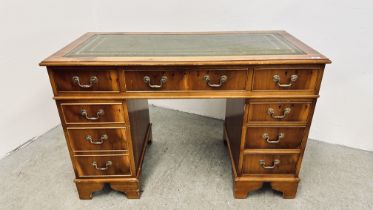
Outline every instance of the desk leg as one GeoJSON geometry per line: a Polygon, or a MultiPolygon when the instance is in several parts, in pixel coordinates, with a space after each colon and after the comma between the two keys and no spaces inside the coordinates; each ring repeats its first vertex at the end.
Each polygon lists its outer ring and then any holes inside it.
{"type": "Polygon", "coordinates": [[[295,198],[297,191],[299,181],[294,181],[290,182],[271,182],[271,186],[273,190],[279,191],[283,193],[283,198],[286,199],[291,199],[295,198]]]}
{"type": "Polygon", "coordinates": [[[234,181],[234,197],[237,199],[245,199],[251,191],[255,191],[261,188],[262,188],[263,182],[253,181],[234,181]]]}
{"type": "Polygon", "coordinates": [[[88,200],[92,199],[92,196],[93,192],[99,191],[103,189],[104,185],[104,183],[96,182],[85,182],[75,181],[76,186],[78,191],[79,197],[80,199],[84,200],[88,200]]]}

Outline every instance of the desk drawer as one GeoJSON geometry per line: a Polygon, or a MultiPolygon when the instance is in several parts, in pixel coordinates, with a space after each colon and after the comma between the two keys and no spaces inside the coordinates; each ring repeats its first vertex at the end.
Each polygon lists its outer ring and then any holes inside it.
{"type": "Polygon", "coordinates": [[[77,173],[79,177],[100,177],[105,176],[131,176],[129,156],[125,154],[124,155],[120,154],[111,155],[81,156],[75,156],[76,162],[76,167],[77,173]]]}
{"type": "Polygon", "coordinates": [[[299,154],[245,154],[243,161],[243,174],[295,174],[297,162],[299,158],[299,154]]]}
{"type": "Polygon", "coordinates": [[[74,128],[67,128],[68,136],[73,152],[84,151],[95,151],[99,152],[100,151],[121,150],[125,151],[128,147],[127,148],[126,127],[116,128],[107,128],[103,127],[93,128],[82,128],[76,127],[74,128]]]}
{"type": "Polygon", "coordinates": [[[186,72],[182,70],[176,70],[164,71],[159,70],[159,71],[125,71],[126,90],[129,91],[172,91],[183,90],[185,89],[184,78],[186,72]]]}
{"type": "Polygon", "coordinates": [[[122,103],[62,103],[61,106],[62,114],[63,112],[64,122],[67,124],[87,124],[108,123],[125,123],[124,114],[124,109],[122,103]]]}
{"type": "Polygon", "coordinates": [[[248,122],[294,122],[305,123],[307,122],[311,112],[312,102],[283,102],[279,101],[275,102],[269,102],[265,101],[261,102],[259,100],[255,102],[250,102],[249,105],[248,118],[248,122]]]}
{"type": "Polygon", "coordinates": [[[305,127],[248,127],[246,131],[246,135],[245,146],[246,149],[295,149],[300,147],[305,131],[305,127]]]}
{"type": "Polygon", "coordinates": [[[236,70],[201,70],[191,71],[189,78],[190,89],[195,90],[246,90],[247,73],[247,69],[238,69],[236,70]]]}
{"type": "Polygon", "coordinates": [[[57,92],[61,93],[66,92],[118,92],[120,91],[118,71],[114,70],[105,70],[75,69],[60,69],[53,71],[53,77],[57,92]]]}
{"type": "Polygon", "coordinates": [[[255,91],[310,91],[315,90],[319,71],[318,69],[291,69],[277,68],[270,68],[260,69],[261,68],[254,69],[252,84],[252,90],[255,91]]]}

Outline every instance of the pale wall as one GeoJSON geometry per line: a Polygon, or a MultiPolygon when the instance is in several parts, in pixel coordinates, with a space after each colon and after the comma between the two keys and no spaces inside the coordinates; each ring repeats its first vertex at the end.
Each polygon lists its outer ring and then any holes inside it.
{"type": "MultiPolygon", "coordinates": [[[[0,157],[24,142],[45,132],[59,123],[56,107],[52,99],[52,93],[45,69],[37,65],[43,58],[62,47],[86,31],[200,31],[284,29],[331,58],[334,63],[327,67],[311,131],[310,137],[324,141],[373,151],[373,138],[369,133],[373,128],[372,120],[373,94],[371,83],[373,75],[370,64],[373,32],[371,25],[373,2],[368,0],[345,1],[329,0],[300,1],[294,0],[273,1],[249,0],[232,1],[228,0],[191,0],[187,1],[167,0],[149,1],[145,0],[129,1],[117,0],[107,1],[89,0],[79,1],[49,1],[45,0],[25,1],[0,0],[0,20],[1,30],[0,71],[1,75],[0,90],[0,134],[0,157]]],[[[224,101],[193,100],[189,101],[178,100],[174,101],[151,101],[150,103],[174,109],[222,118],[224,113],[224,101]]]]}
{"type": "Polygon", "coordinates": [[[92,9],[87,10],[83,9],[90,1],[75,1],[71,0],[57,1],[36,0],[32,1],[6,0],[0,0],[0,71],[1,75],[0,80],[0,158],[21,144],[37,136],[42,134],[60,123],[58,116],[56,107],[54,103],[48,77],[45,68],[38,67],[38,63],[46,57],[83,33],[90,30],[95,30],[92,26],[92,9]]]}

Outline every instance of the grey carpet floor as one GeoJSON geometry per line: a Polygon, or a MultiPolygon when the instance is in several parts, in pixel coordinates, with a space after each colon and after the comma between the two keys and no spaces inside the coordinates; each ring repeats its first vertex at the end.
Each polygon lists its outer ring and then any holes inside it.
{"type": "Polygon", "coordinates": [[[0,160],[0,209],[180,209],[314,209],[373,209],[373,152],[362,151],[341,146],[328,144],[310,140],[306,151],[300,176],[301,180],[296,199],[290,200],[284,200],[279,193],[274,192],[267,187],[249,195],[248,199],[238,200],[234,199],[232,193],[232,182],[230,161],[228,157],[227,149],[222,142],[223,121],[170,110],[151,107],[151,119],[153,123],[153,144],[148,148],[143,166],[142,185],[143,192],[140,200],[129,200],[122,194],[106,188],[102,191],[95,193],[93,199],[88,201],[79,200],[75,186],[73,182],[74,176],[61,126],[48,132],[26,147],[0,160]]]}

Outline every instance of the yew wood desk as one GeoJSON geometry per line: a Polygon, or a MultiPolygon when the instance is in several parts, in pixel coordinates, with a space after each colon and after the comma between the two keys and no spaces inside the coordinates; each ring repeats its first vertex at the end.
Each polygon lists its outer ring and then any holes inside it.
{"type": "Polygon", "coordinates": [[[253,32],[165,33],[87,33],[61,50],[44,60],[39,64],[47,67],[76,178],[75,182],[81,199],[91,199],[93,192],[101,190],[105,184],[110,184],[111,188],[125,193],[128,198],[139,198],[141,169],[146,149],[152,138],[147,99],[156,98],[227,98],[224,136],[232,163],[233,183],[233,190],[235,198],[245,198],[249,192],[261,188],[264,182],[269,182],[273,189],[283,192],[283,198],[294,198],[296,194],[301,164],[325,66],[330,60],[284,31],[257,31],[253,32]]]}

